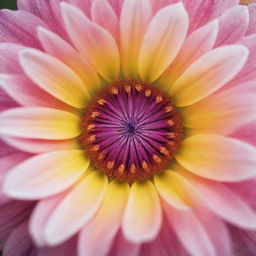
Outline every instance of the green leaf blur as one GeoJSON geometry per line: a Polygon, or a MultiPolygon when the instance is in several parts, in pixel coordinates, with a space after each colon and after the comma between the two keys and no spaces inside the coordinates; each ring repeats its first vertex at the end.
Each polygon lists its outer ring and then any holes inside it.
{"type": "Polygon", "coordinates": [[[0,0],[0,9],[14,9],[18,8],[16,6],[16,0],[0,0]]]}

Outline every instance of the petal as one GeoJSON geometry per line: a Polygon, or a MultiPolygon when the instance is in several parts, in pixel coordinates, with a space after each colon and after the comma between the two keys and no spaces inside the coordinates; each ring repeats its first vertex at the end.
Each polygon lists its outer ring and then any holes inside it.
{"type": "Polygon", "coordinates": [[[230,226],[229,228],[232,236],[233,243],[234,249],[233,247],[234,256],[242,256],[249,255],[247,256],[253,255],[251,256],[255,255],[256,251],[255,242],[256,244],[256,232],[254,231],[250,231],[242,230],[239,228],[235,228],[237,227],[230,226]]]}
{"type": "Polygon", "coordinates": [[[215,47],[222,46],[220,45],[228,44],[237,43],[238,40],[244,36],[247,30],[249,23],[249,15],[248,8],[245,6],[240,6],[238,5],[225,11],[220,17],[219,19],[220,25],[220,29],[217,41],[216,42],[215,47]]]}
{"type": "Polygon", "coordinates": [[[198,133],[199,132],[204,133],[211,132],[221,134],[229,134],[233,132],[237,129],[245,124],[250,122],[256,119],[256,109],[255,98],[253,94],[249,93],[239,93],[237,90],[231,89],[215,94],[208,97],[197,103],[187,107],[182,112],[183,118],[183,125],[194,130],[198,133]]]}
{"type": "Polygon", "coordinates": [[[256,32],[256,4],[254,3],[253,3],[248,6],[249,14],[249,24],[248,29],[246,33],[247,35],[251,34],[255,34],[256,32]]]}
{"type": "Polygon", "coordinates": [[[151,6],[149,0],[143,0],[139,1],[135,0],[125,0],[123,6],[120,19],[120,37],[121,51],[122,69],[127,78],[134,78],[138,77],[138,61],[140,49],[145,32],[150,21],[152,15],[152,11],[151,6]]]}
{"type": "Polygon", "coordinates": [[[189,209],[189,205],[188,196],[185,192],[183,188],[184,186],[183,181],[180,177],[180,176],[175,173],[177,172],[171,171],[166,171],[154,177],[154,183],[157,190],[161,197],[166,203],[175,208],[182,210],[182,209],[186,210],[189,209]]]}
{"type": "Polygon", "coordinates": [[[79,77],[67,66],[63,63],[57,59],[51,56],[39,51],[31,49],[27,49],[21,52],[20,61],[23,68],[25,72],[33,82],[34,82],[45,91],[66,103],[74,107],[83,108],[89,99],[89,95],[85,85],[79,77]]]}
{"type": "Polygon", "coordinates": [[[213,212],[222,218],[226,221],[245,229],[256,229],[256,214],[253,209],[249,207],[247,203],[237,194],[229,189],[221,183],[207,180],[194,176],[189,176],[189,181],[197,192],[199,197],[202,199],[204,204],[213,212]]]}
{"type": "Polygon", "coordinates": [[[109,2],[116,13],[119,18],[120,16],[121,11],[123,4],[124,0],[108,0],[108,2],[109,2]]]}
{"type": "Polygon", "coordinates": [[[110,81],[116,80],[119,74],[120,65],[120,61],[119,52],[117,45],[113,37],[109,32],[98,25],[90,21],[80,10],[73,6],[69,5],[65,3],[62,3],[62,13],[64,22],[68,33],[72,41],[76,47],[86,59],[88,59],[100,75],[107,80],[110,81]]]}
{"type": "Polygon", "coordinates": [[[142,242],[153,240],[157,236],[161,226],[162,215],[161,211],[161,207],[159,198],[153,185],[150,181],[146,181],[142,183],[137,182],[133,183],[130,194],[127,206],[125,212],[123,220],[122,227],[124,235],[129,241],[137,243],[142,242]]]}
{"type": "Polygon", "coordinates": [[[0,207],[0,248],[2,252],[2,250],[10,234],[19,224],[28,219],[32,209],[33,205],[33,203],[24,202],[18,201],[12,201],[0,207]]]}
{"type": "Polygon", "coordinates": [[[220,0],[200,0],[196,1],[186,0],[182,0],[184,3],[188,12],[190,21],[190,31],[192,31],[207,23],[213,19],[217,18],[218,17],[226,10],[230,8],[239,4],[239,0],[230,0],[226,1],[220,0]]]}
{"type": "Polygon", "coordinates": [[[17,103],[7,94],[6,93],[1,87],[0,85],[0,112],[2,112],[2,111],[10,109],[10,108],[19,107],[18,103],[17,103]]]}
{"type": "Polygon", "coordinates": [[[181,149],[175,156],[176,160],[184,167],[197,175],[214,180],[236,182],[248,179],[256,176],[255,166],[256,162],[256,151],[254,147],[241,141],[222,136],[210,134],[203,134],[190,137],[183,140],[181,149]]]}
{"type": "Polygon", "coordinates": [[[220,0],[196,0],[198,1],[192,0],[151,0],[155,12],[167,5],[181,1],[183,2],[189,15],[190,25],[190,30],[191,32],[200,27],[206,24],[212,20],[218,17],[226,10],[234,6],[238,5],[240,0],[230,0],[226,1],[220,0]]]}
{"type": "Polygon", "coordinates": [[[85,156],[83,150],[69,150],[65,151],[59,151],[42,154],[33,157],[20,164],[11,170],[5,178],[4,191],[8,196],[23,199],[38,199],[54,195],[65,190],[75,183],[84,173],[87,169],[89,165],[89,161],[85,156]]]}
{"type": "Polygon", "coordinates": [[[22,138],[10,137],[5,136],[3,139],[4,141],[13,147],[22,151],[23,151],[34,154],[44,153],[53,151],[64,150],[69,150],[78,149],[79,147],[79,143],[77,139],[61,140],[54,140],[26,139],[22,138]]]}
{"type": "MultiPolygon", "coordinates": [[[[65,39],[69,39],[63,27],[61,18],[60,9],[60,2],[62,2],[62,0],[17,0],[18,9],[21,10],[25,10],[27,14],[28,13],[35,14],[33,15],[37,16],[46,23],[51,30],[58,34],[65,39]]],[[[88,1],[84,0],[82,1],[86,2],[88,1]]]]}
{"type": "Polygon", "coordinates": [[[49,54],[53,56],[61,61],[72,69],[80,78],[84,83],[87,89],[92,92],[99,88],[101,82],[99,77],[94,69],[90,64],[79,56],[79,54],[73,47],[60,37],[49,30],[40,27],[38,30],[38,36],[41,43],[45,51],[49,54]]]}
{"type": "Polygon", "coordinates": [[[109,2],[105,0],[95,0],[92,2],[91,11],[91,15],[92,21],[109,31],[116,40],[117,42],[119,39],[119,20],[115,12],[109,2]]]}
{"type": "Polygon", "coordinates": [[[91,219],[98,209],[104,197],[106,191],[107,185],[107,180],[106,176],[96,171],[90,174],[77,185],[64,199],[58,206],[54,211],[47,222],[45,229],[45,234],[46,240],[49,245],[56,245],[66,240],[74,235],[78,231],[91,219]],[[74,204],[75,201],[78,204],[74,204]]]}
{"type": "Polygon", "coordinates": [[[77,137],[80,133],[80,121],[79,117],[75,115],[68,112],[49,108],[27,108],[16,108],[4,111],[0,115],[0,133],[4,135],[18,137],[22,138],[41,139],[60,140],[64,139],[68,139],[77,137]]]}
{"type": "Polygon", "coordinates": [[[249,56],[247,61],[243,68],[232,81],[235,85],[250,81],[252,81],[254,82],[256,78],[256,71],[255,73],[256,65],[255,55],[256,53],[256,35],[254,34],[252,34],[241,39],[239,42],[241,44],[248,48],[249,52],[249,56]]]}
{"type": "Polygon", "coordinates": [[[121,231],[117,234],[117,235],[110,252],[108,255],[109,256],[121,256],[119,255],[126,256],[139,256],[140,250],[140,244],[136,243],[132,243],[127,240],[123,235],[121,231]]]}
{"type": "Polygon", "coordinates": [[[47,247],[39,249],[37,256],[74,256],[78,256],[76,246],[77,248],[77,238],[75,237],[65,242],[58,246],[54,247],[47,247]]]}
{"type": "Polygon", "coordinates": [[[184,211],[175,209],[168,206],[164,204],[166,214],[169,221],[182,245],[183,245],[192,256],[216,256],[216,254],[212,243],[203,225],[197,217],[192,210],[188,210],[184,211]]]}
{"type": "Polygon", "coordinates": [[[36,250],[29,236],[28,231],[28,223],[29,222],[25,221],[19,225],[13,230],[4,247],[3,254],[3,255],[8,256],[19,256],[23,255],[36,256],[36,250]]]}
{"type": "Polygon", "coordinates": [[[39,107],[51,107],[61,109],[71,110],[71,108],[63,103],[34,84],[24,75],[4,74],[0,74],[0,82],[1,86],[5,91],[9,95],[18,103],[23,106],[34,107],[32,106],[39,107]]]}
{"type": "Polygon", "coordinates": [[[230,235],[226,224],[222,219],[210,211],[201,201],[197,200],[198,205],[196,209],[195,208],[195,213],[197,217],[201,222],[209,237],[213,245],[216,252],[216,255],[222,256],[223,255],[230,256],[232,255],[231,248],[232,248],[230,235]]]}
{"type": "Polygon", "coordinates": [[[159,11],[153,18],[148,27],[143,40],[139,57],[139,72],[142,79],[151,82],[157,79],[165,70],[171,63],[174,59],[178,53],[185,39],[188,27],[188,17],[185,9],[181,3],[176,4],[168,6],[159,11]]]}
{"type": "Polygon", "coordinates": [[[39,201],[34,209],[31,218],[30,216],[29,228],[29,232],[36,246],[41,247],[46,246],[46,243],[44,235],[44,227],[47,221],[51,214],[58,205],[63,199],[69,191],[70,190],[63,192],[53,197],[52,197],[42,200],[39,201]]]}
{"type": "Polygon", "coordinates": [[[42,20],[35,16],[31,14],[24,11],[20,11],[0,10],[0,41],[5,42],[9,42],[21,44],[28,47],[41,48],[36,35],[36,28],[39,26],[48,27],[42,20]]]}
{"type": "Polygon", "coordinates": [[[190,66],[178,80],[172,85],[170,89],[170,93],[173,97],[176,105],[179,106],[185,106],[190,105],[197,102],[216,91],[228,82],[240,71],[248,57],[248,51],[245,47],[238,45],[233,45],[229,46],[225,46],[215,49],[204,55],[190,66]]]}
{"type": "Polygon", "coordinates": [[[108,186],[107,192],[104,200],[100,208],[95,216],[84,228],[81,232],[79,236],[79,253],[84,256],[99,255],[107,255],[111,248],[114,239],[120,227],[123,214],[124,210],[128,197],[130,188],[127,183],[120,183],[116,181],[112,181],[108,186]],[[98,245],[100,240],[101,246],[98,245]]]}
{"type": "Polygon", "coordinates": [[[23,74],[23,71],[18,61],[18,58],[19,52],[25,49],[26,48],[22,46],[17,44],[11,43],[0,43],[0,63],[1,61],[0,69],[0,73],[8,73],[23,74]]]}
{"type": "Polygon", "coordinates": [[[244,141],[253,145],[256,146],[256,132],[255,134],[256,126],[256,120],[251,121],[253,122],[248,123],[241,127],[232,134],[230,136],[237,139],[244,141]]]}
{"type": "Polygon", "coordinates": [[[159,79],[157,83],[161,85],[161,87],[168,89],[172,85],[174,81],[178,79],[181,74],[194,62],[203,55],[212,49],[216,41],[217,36],[219,28],[219,24],[217,20],[214,20],[206,25],[194,31],[191,35],[187,37],[179,53],[173,62],[159,79]]]}

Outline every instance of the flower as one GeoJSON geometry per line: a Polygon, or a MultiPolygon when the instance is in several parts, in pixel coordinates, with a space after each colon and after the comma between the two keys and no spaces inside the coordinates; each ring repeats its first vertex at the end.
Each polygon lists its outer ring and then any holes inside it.
{"type": "Polygon", "coordinates": [[[256,142],[254,132],[256,114],[255,93],[255,5],[239,6],[238,1],[188,0],[179,1],[139,0],[50,1],[18,0],[19,11],[2,10],[0,14],[1,102],[0,124],[1,144],[1,214],[0,223],[8,223],[1,227],[0,237],[5,255],[75,256],[132,255],[224,256],[231,255],[254,255],[256,251],[247,241],[249,236],[255,239],[256,219],[254,193],[256,173],[256,142]]]}

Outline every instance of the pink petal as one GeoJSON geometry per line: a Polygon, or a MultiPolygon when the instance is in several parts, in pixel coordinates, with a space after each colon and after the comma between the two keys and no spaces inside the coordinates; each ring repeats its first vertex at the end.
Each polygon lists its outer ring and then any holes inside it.
{"type": "Polygon", "coordinates": [[[92,2],[91,11],[91,15],[92,21],[93,21],[102,27],[109,31],[116,40],[117,42],[119,39],[119,20],[115,12],[110,4],[107,0],[95,0],[92,2]]]}
{"type": "Polygon", "coordinates": [[[78,256],[77,251],[77,241],[76,237],[75,237],[63,243],[62,244],[56,247],[48,247],[40,249],[37,255],[38,256],[78,256]]]}
{"type": "Polygon", "coordinates": [[[251,207],[255,210],[256,210],[256,202],[255,200],[256,192],[255,188],[256,184],[256,178],[245,181],[236,183],[225,183],[225,186],[230,190],[235,193],[240,197],[251,207]]]}
{"type": "Polygon", "coordinates": [[[18,103],[17,103],[8,95],[6,93],[1,87],[0,85],[0,112],[1,112],[8,109],[12,108],[19,107],[18,103]]]}
{"type": "Polygon", "coordinates": [[[183,0],[185,6],[188,12],[190,21],[190,31],[192,31],[199,27],[204,25],[208,22],[218,17],[226,10],[230,8],[239,4],[239,0],[231,0],[227,1],[217,0],[197,0],[199,1],[191,0],[183,0]]]}
{"type": "Polygon", "coordinates": [[[187,106],[197,102],[216,91],[228,82],[241,70],[245,63],[247,59],[248,55],[248,50],[244,46],[236,45],[230,45],[217,48],[204,55],[190,66],[184,73],[170,88],[170,92],[173,97],[175,102],[177,106],[187,106]]]}
{"type": "Polygon", "coordinates": [[[191,35],[187,37],[179,53],[173,62],[164,73],[158,80],[157,83],[161,85],[161,87],[168,89],[184,72],[190,65],[203,55],[212,49],[215,43],[218,33],[219,28],[219,24],[217,20],[214,20],[206,25],[194,31],[191,35]]]}
{"type": "Polygon", "coordinates": [[[197,200],[198,205],[195,211],[197,217],[201,222],[209,237],[210,238],[216,252],[216,255],[221,256],[223,255],[230,256],[232,255],[231,249],[232,245],[231,244],[231,240],[226,223],[219,217],[213,213],[207,208],[205,206],[201,201],[197,200]]]}
{"type": "Polygon", "coordinates": [[[254,34],[252,34],[241,39],[239,42],[241,44],[248,48],[249,52],[249,56],[247,61],[243,68],[237,75],[232,82],[237,85],[238,84],[243,82],[247,82],[251,80],[251,81],[255,81],[256,75],[255,71],[256,67],[256,62],[255,58],[256,50],[256,35],[254,34]]]}
{"type": "Polygon", "coordinates": [[[123,4],[124,0],[108,0],[108,1],[111,5],[116,13],[118,17],[120,17],[121,11],[123,4]]]}
{"type": "Polygon", "coordinates": [[[78,52],[69,44],[59,36],[48,30],[40,27],[38,30],[38,36],[41,43],[45,51],[49,54],[58,59],[71,68],[83,81],[85,85],[88,90],[94,93],[96,89],[100,87],[101,82],[99,77],[94,69],[86,60],[82,59],[78,52]]]}
{"type": "Polygon", "coordinates": [[[4,247],[3,254],[6,256],[19,256],[24,255],[35,256],[37,255],[36,250],[36,249],[33,245],[28,233],[28,223],[29,222],[25,221],[13,230],[4,247]]]}
{"type": "Polygon", "coordinates": [[[221,92],[213,94],[197,103],[190,106],[184,109],[183,114],[184,118],[183,125],[186,127],[191,129],[195,132],[206,133],[229,134],[233,132],[239,128],[247,124],[256,119],[256,109],[255,98],[253,94],[251,93],[238,92],[236,89],[230,89],[221,92]],[[238,99],[237,97],[238,93],[240,95],[238,99]]]}
{"type": "Polygon", "coordinates": [[[139,72],[142,79],[146,80],[151,82],[155,80],[164,72],[174,59],[178,53],[185,39],[189,23],[187,14],[183,4],[179,3],[180,4],[171,5],[160,10],[153,18],[150,23],[143,39],[140,53],[138,67],[139,65],[139,72]]]}
{"type": "Polygon", "coordinates": [[[237,139],[244,141],[253,145],[256,146],[256,132],[255,134],[256,126],[256,122],[254,119],[253,121],[244,125],[237,130],[233,133],[234,134],[229,135],[237,139]]]}
{"type": "Polygon", "coordinates": [[[162,218],[160,201],[157,193],[153,185],[150,181],[146,181],[143,183],[136,182],[132,184],[131,190],[128,202],[125,211],[122,224],[122,228],[125,238],[132,242],[137,243],[149,241],[154,240],[157,236],[159,232],[161,225],[162,218]]]}
{"type": "Polygon", "coordinates": [[[80,118],[76,115],[69,112],[59,110],[50,108],[24,108],[15,108],[5,111],[0,114],[0,133],[3,135],[18,137],[22,138],[59,140],[75,138],[80,134],[80,118]]]}
{"type": "Polygon", "coordinates": [[[36,33],[36,28],[39,26],[48,27],[42,20],[37,17],[33,15],[23,11],[19,11],[1,10],[0,13],[0,41],[5,42],[10,42],[24,45],[29,47],[40,48],[40,45],[37,38],[36,33]]]}
{"type": "Polygon", "coordinates": [[[77,149],[79,148],[79,144],[77,140],[78,139],[60,140],[55,140],[57,141],[52,140],[32,139],[25,139],[23,138],[9,137],[6,136],[2,139],[10,145],[19,150],[34,154],[44,153],[53,151],[64,150],[70,150],[77,149]]]}
{"type": "Polygon", "coordinates": [[[123,214],[124,210],[128,197],[130,189],[128,184],[112,181],[108,186],[105,198],[100,208],[93,219],[86,225],[80,233],[79,238],[79,251],[80,255],[86,256],[97,255],[107,255],[111,248],[114,239],[120,227],[123,214]],[[98,245],[100,240],[100,246],[98,245]]]}
{"type": "Polygon", "coordinates": [[[162,226],[161,230],[157,238],[153,241],[149,243],[145,243],[141,246],[140,255],[141,256],[156,256],[154,255],[163,256],[177,255],[182,256],[188,256],[183,246],[181,245],[174,232],[171,228],[166,216],[165,217],[162,226]]]}
{"type": "Polygon", "coordinates": [[[246,33],[247,35],[251,34],[255,34],[256,32],[256,4],[254,3],[252,4],[250,4],[248,8],[249,12],[249,25],[248,29],[246,33]]]}
{"type": "Polygon", "coordinates": [[[12,201],[0,207],[0,249],[2,250],[10,234],[19,224],[28,219],[32,209],[33,205],[32,203],[23,202],[19,201],[12,201]]]}
{"type": "Polygon", "coordinates": [[[255,168],[256,160],[256,151],[255,147],[241,141],[226,137],[212,134],[202,134],[198,135],[192,136],[183,140],[181,148],[175,156],[176,160],[184,167],[197,175],[214,180],[223,181],[236,182],[256,177],[256,172],[255,168]]]}
{"type": "Polygon", "coordinates": [[[17,1],[18,9],[23,10],[37,16],[47,24],[51,30],[57,33],[63,37],[63,38],[68,39],[68,37],[63,27],[63,26],[60,13],[60,2],[62,2],[62,0],[19,0],[17,1]]]}
{"type": "Polygon", "coordinates": [[[227,221],[233,224],[242,228],[249,229],[256,229],[256,213],[248,205],[245,201],[234,192],[233,192],[221,183],[211,181],[195,177],[189,177],[189,180],[194,188],[198,192],[198,196],[202,199],[204,203],[209,209],[222,218],[227,221]]]}
{"type": "Polygon", "coordinates": [[[244,36],[248,28],[249,22],[249,15],[248,8],[245,6],[236,6],[227,10],[221,15],[219,19],[220,25],[220,29],[218,38],[216,42],[215,47],[217,47],[226,44],[230,44],[235,43],[244,36]]]}
{"type": "Polygon", "coordinates": [[[192,210],[183,211],[174,209],[169,207],[170,206],[165,205],[165,211],[168,219],[170,223],[178,237],[180,241],[187,250],[192,256],[216,256],[215,250],[211,240],[199,218],[194,214],[192,210]]]}
{"type": "Polygon", "coordinates": [[[25,72],[33,82],[37,84],[41,88],[58,99],[74,107],[79,108],[83,108],[87,100],[89,100],[90,96],[86,87],[82,80],[78,76],[78,75],[62,62],[56,58],[46,54],[40,51],[32,49],[27,49],[21,52],[20,61],[23,68],[25,72]]]}
{"type": "Polygon", "coordinates": [[[123,6],[120,19],[120,39],[121,57],[122,69],[127,78],[134,78],[138,77],[138,60],[141,46],[144,35],[152,16],[152,9],[149,0],[143,0],[139,1],[135,0],[125,0],[123,6]]]}
{"type": "Polygon", "coordinates": [[[117,235],[112,247],[112,248],[108,256],[121,256],[119,255],[126,256],[139,256],[140,244],[136,243],[132,243],[125,239],[125,238],[120,231],[117,235]]]}
{"type": "Polygon", "coordinates": [[[47,222],[45,229],[45,236],[46,240],[49,245],[56,245],[61,243],[71,237],[83,227],[94,215],[98,209],[101,204],[105,194],[107,186],[107,180],[106,176],[102,175],[98,172],[93,172],[83,179],[62,201],[54,211],[47,222]],[[78,204],[74,204],[75,201],[78,204]]]}
{"type": "Polygon", "coordinates": [[[34,84],[24,75],[18,75],[0,74],[0,85],[6,92],[9,95],[18,103],[23,106],[32,106],[50,107],[69,110],[71,108],[63,103],[34,84]]]}
{"type": "MultiPolygon", "coordinates": [[[[15,151],[9,153],[4,156],[1,156],[0,159],[1,172],[0,173],[0,180],[1,182],[4,180],[5,176],[10,170],[11,169],[31,156],[31,155],[26,153],[17,151],[16,153],[15,151]]],[[[2,147],[1,149],[3,150],[4,148],[2,147]]]]}
{"type": "Polygon", "coordinates": [[[23,74],[23,71],[19,63],[18,58],[19,52],[24,49],[26,48],[22,46],[17,44],[11,43],[0,43],[0,60],[1,64],[0,69],[0,73],[10,73],[23,74]]]}
{"type": "Polygon", "coordinates": [[[116,42],[113,37],[109,32],[90,20],[77,8],[68,4],[62,3],[62,13],[64,22],[69,35],[72,41],[76,47],[87,60],[87,57],[99,74],[109,81],[116,80],[119,74],[120,66],[120,59],[118,47],[116,42]]]}
{"type": "Polygon", "coordinates": [[[248,231],[239,229],[235,227],[231,226],[230,228],[230,232],[232,236],[233,244],[233,256],[254,256],[256,253],[256,246],[255,248],[256,240],[256,232],[254,231],[248,231]]]}
{"type": "Polygon", "coordinates": [[[3,190],[8,196],[23,199],[39,199],[54,195],[65,190],[75,183],[85,172],[89,166],[89,162],[84,155],[83,150],[69,150],[65,151],[57,151],[38,155],[28,159],[11,170],[6,176],[3,190]]]}
{"type": "Polygon", "coordinates": [[[41,247],[46,246],[46,242],[44,236],[44,227],[51,214],[58,205],[66,195],[69,191],[66,191],[53,197],[42,200],[39,202],[37,204],[33,211],[31,218],[30,216],[29,228],[29,232],[33,240],[38,247],[41,247]]]}

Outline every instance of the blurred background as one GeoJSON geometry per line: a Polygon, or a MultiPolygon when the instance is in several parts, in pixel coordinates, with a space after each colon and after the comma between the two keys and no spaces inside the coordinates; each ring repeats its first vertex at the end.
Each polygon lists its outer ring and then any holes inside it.
{"type": "Polygon", "coordinates": [[[8,8],[9,9],[16,9],[16,0],[0,0],[0,9],[8,8]]]}

